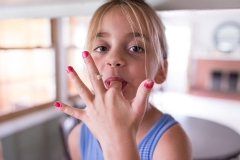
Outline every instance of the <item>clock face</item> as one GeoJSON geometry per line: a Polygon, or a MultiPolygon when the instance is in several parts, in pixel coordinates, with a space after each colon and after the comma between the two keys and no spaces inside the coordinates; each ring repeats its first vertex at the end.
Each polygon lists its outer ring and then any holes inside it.
{"type": "Polygon", "coordinates": [[[228,53],[233,52],[236,47],[236,46],[240,44],[240,25],[239,25],[236,23],[226,23],[222,25],[217,29],[215,36],[216,44],[217,49],[222,52],[228,53]]]}

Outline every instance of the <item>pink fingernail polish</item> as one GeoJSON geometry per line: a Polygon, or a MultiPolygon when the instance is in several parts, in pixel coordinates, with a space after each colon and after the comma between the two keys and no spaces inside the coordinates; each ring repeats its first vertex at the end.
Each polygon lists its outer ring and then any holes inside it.
{"type": "Polygon", "coordinates": [[[88,51],[83,51],[82,54],[83,59],[84,58],[88,57],[89,53],[88,51]]]}
{"type": "Polygon", "coordinates": [[[73,71],[73,67],[69,66],[66,68],[67,73],[69,73],[73,71]]]}
{"type": "Polygon", "coordinates": [[[144,84],[145,87],[151,89],[153,87],[154,83],[152,80],[147,80],[144,84]]]}
{"type": "Polygon", "coordinates": [[[62,107],[61,102],[60,104],[57,100],[54,104],[55,107],[60,108],[62,107]]]}

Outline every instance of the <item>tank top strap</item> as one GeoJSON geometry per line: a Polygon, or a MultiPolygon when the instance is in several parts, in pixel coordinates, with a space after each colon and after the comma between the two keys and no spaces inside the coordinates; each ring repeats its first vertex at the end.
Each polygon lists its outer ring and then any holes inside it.
{"type": "Polygon", "coordinates": [[[177,123],[177,122],[171,115],[167,114],[163,114],[158,120],[147,133],[142,139],[139,143],[138,146],[139,153],[141,158],[141,160],[151,160],[153,155],[154,150],[158,141],[163,134],[168,128],[177,123]]]}

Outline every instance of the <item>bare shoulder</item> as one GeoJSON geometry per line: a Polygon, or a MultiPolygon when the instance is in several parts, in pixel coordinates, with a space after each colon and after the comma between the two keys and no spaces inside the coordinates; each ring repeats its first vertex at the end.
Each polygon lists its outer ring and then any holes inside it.
{"type": "Polygon", "coordinates": [[[176,124],[172,126],[167,130],[165,132],[159,140],[155,149],[153,156],[153,160],[157,160],[161,159],[168,160],[191,160],[192,158],[192,153],[191,144],[189,139],[187,135],[183,129],[179,124],[176,124]]]}
{"type": "Polygon", "coordinates": [[[80,157],[80,147],[79,149],[80,145],[79,147],[80,137],[80,129],[81,123],[77,125],[76,125],[70,133],[68,137],[68,143],[70,155],[72,160],[78,160],[82,159],[80,157]]]}

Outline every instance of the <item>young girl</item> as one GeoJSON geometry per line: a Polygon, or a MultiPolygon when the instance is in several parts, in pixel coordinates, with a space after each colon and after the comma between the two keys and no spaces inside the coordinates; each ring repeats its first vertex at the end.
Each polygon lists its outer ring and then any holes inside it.
{"type": "Polygon", "coordinates": [[[153,9],[148,6],[143,0],[113,0],[104,4],[95,12],[90,23],[86,48],[89,51],[84,51],[82,55],[89,73],[89,78],[92,85],[91,90],[85,85],[71,66],[67,66],[67,72],[76,89],[86,105],[86,109],[79,109],[68,106],[60,101],[53,104],[62,111],[81,120],[81,124],[74,128],[69,137],[69,143],[70,153],[73,160],[140,160],[138,159],[146,160],[150,159],[157,160],[191,160],[191,147],[187,136],[179,124],[169,114],[164,114],[149,103],[148,98],[154,83],[160,84],[164,82],[166,78],[168,64],[167,59],[167,48],[163,24],[153,9]]]}

